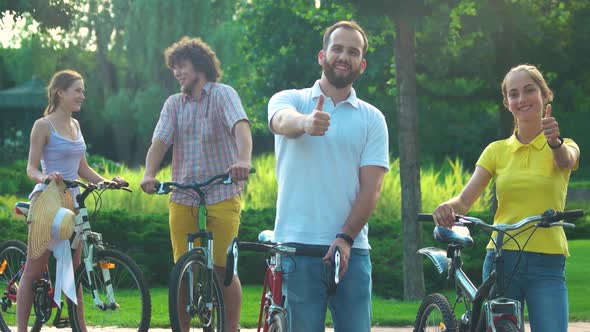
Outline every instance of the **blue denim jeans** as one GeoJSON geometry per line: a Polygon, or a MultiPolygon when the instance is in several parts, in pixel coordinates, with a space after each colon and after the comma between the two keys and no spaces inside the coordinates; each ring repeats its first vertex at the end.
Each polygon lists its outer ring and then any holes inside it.
{"type": "Polygon", "coordinates": [[[329,267],[323,263],[321,258],[313,257],[297,256],[293,258],[285,258],[283,262],[284,273],[283,286],[283,292],[286,297],[286,304],[290,332],[315,332],[324,331],[327,308],[329,308],[333,319],[335,332],[360,332],[371,331],[371,290],[372,286],[370,257],[367,250],[366,254],[351,253],[348,269],[338,285],[333,295],[328,295],[327,291],[329,267]]]}
{"type": "MultiPolygon", "coordinates": [[[[565,259],[564,255],[545,254],[530,252],[523,252],[518,262],[519,251],[503,250],[505,282],[505,296],[522,302],[524,312],[524,304],[528,309],[529,319],[532,332],[566,332],[568,328],[568,295],[565,280],[565,259]]],[[[483,269],[483,280],[487,279],[492,269],[494,262],[494,251],[488,250],[485,259],[483,269]]]]}

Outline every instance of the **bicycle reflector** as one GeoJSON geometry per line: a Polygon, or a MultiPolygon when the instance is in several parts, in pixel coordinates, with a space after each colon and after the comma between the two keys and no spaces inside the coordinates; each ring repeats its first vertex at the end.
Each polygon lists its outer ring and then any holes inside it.
{"type": "Polygon", "coordinates": [[[7,260],[5,258],[0,265],[0,274],[1,276],[4,272],[6,268],[7,264],[7,260]]]}
{"type": "Polygon", "coordinates": [[[100,268],[105,269],[111,269],[115,268],[115,264],[114,263],[106,262],[101,262],[100,264],[100,268]]]}

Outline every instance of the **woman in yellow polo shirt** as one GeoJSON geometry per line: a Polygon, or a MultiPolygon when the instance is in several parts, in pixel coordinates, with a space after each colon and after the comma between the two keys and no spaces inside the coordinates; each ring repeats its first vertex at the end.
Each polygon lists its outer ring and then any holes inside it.
{"type": "MultiPolygon", "coordinates": [[[[494,219],[495,224],[512,224],[528,216],[541,214],[548,209],[563,210],[571,171],[578,168],[580,149],[572,139],[561,139],[559,126],[551,111],[552,92],[538,69],[531,65],[520,65],[511,69],[506,75],[501,86],[504,104],[514,117],[515,129],[513,135],[506,139],[494,142],[487,146],[478,160],[472,177],[459,195],[439,205],[433,213],[435,224],[452,227],[455,214],[465,214],[480,196],[490,181],[495,178],[498,206],[494,219]]],[[[518,248],[513,240],[506,240],[504,256],[506,274],[511,276],[506,295],[527,304],[532,331],[567,331],[568,321],[568,301],[565,280],[565,257],[569,255],[566,237],[561,226],[547,229],[538,229],[512,234],[521,246],[526,243],[523,255],[518,259],[518,248]]],[[[491,242],[484,262],[483,275],[485,281],[491,270],[494,259],[491,242]]]]}

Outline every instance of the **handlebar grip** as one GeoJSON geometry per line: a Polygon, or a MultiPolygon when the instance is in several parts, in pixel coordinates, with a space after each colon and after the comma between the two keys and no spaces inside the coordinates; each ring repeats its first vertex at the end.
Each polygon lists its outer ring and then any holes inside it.
{"type": "Polygon", "coordinates": [[[434,219],[432,214],[420,213],[418,215],[417,221],[420,222],[434,222],[434,219]]]}
{"type": "Polygon", "coordinates": [[[271,246],[264,244],[260,243],[246,242],[239,242],[238,247],[241,250],[251,251],[258,252],[267,252],[271,246]]]}
{"type": "Polygon", "coordinates": [[[574,219],[582,217],[584,215],[584,211],[580,209],[576,209],[578,210],[565,211],[561,212],[561,219],[566,220],[574,219]]]}

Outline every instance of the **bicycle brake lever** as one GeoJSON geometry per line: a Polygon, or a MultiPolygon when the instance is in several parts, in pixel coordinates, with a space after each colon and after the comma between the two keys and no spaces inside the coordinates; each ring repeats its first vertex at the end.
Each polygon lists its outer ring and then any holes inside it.
{"type": "Polygon", "coordinates": [[[340,262],[341,258],[340,256],[340,252],[337,247],[336,249],[335,247],[334,259],[334,263],[335,277],[334,275],[335,284],[338,284],[340,280],[339,281],[340,262]]]}

